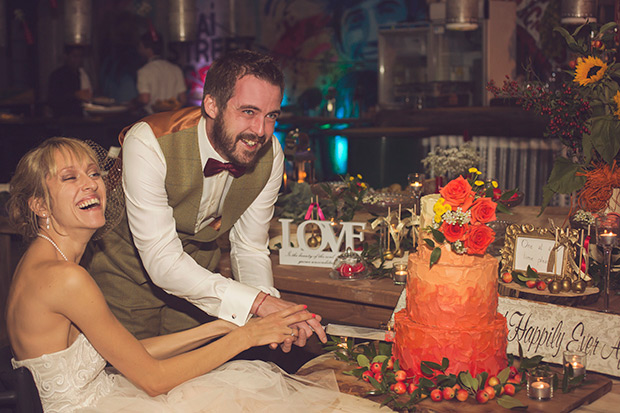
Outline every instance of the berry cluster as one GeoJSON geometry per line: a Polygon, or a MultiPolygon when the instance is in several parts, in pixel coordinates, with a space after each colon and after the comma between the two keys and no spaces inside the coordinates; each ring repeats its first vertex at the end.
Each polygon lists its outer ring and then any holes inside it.
{"type": "Polygon", "coordinates": [[[511,98],[516,99],[516,103],[525,109],[538,115],[548,117],[549,121],[545,135],[550,138],[558,138],[575,153],[581,152],[582,146],[582,138],[584,134],[589,134],[588,121],[592,114],[590,102],[584,99],[577,89],[565,83],[555,90],[548,84],[531,84],[521,85],[507,76],[501,89],[491,80],[486,88],[496,97],[511,98]]]}

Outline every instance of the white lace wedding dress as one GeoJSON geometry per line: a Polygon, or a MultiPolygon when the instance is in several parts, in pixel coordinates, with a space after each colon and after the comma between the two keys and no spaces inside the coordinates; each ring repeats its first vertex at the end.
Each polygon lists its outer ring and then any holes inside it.
{"type": "Polygon", "coordinates": [[[376,412],[389,410],[367,400],[339,393],[333,372],[328,371],[320,377],[314,377],[310,380],[285,373],[275,365],[260,361],[235,361],[227,363],[207,374],[177,386],[165,395],[151,397],[131,383],[121,375],[105,369],[106,362],[93,347],[84,335],[79,335],[73,344],[65,350],[35,358],[20,361],[12,360],[14,369],[23,366],[32,372],[45,412],[130,412],[134,413],[183,412],[287,412],[295,411],[306,412],[376,412]]]}

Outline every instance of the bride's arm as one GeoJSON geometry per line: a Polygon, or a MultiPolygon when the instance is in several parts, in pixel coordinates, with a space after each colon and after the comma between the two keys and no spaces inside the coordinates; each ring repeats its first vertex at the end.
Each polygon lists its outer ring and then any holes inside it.
{"type": "Polygon", "coordinates": [[[198,326],[194,328],[166,335],[153,337],[140,340],[140,342],[151,356],[157,359],[165,359],[197,348],[214,339],[222,336],[237,328],[237,326],[224,320],[217,320],[198,326]]]}
{"type": "Polygon", "coordinates": [[[181,383],[205,373],[217,367],[239,353],[253,346],[280,343],[285,339],[290,337],[291,329],[288,325],[308,319],[312,316],[303,310],[305,306],[295,306],[247,324],[234,330],[212,343],[192,351],[162,360],[154,359],[139,341],[124,328],[111,312],[101,292],[95,282],[83,268],[76,265],[69,271],[64,271],[62,286],[56,286],[57,296],[53,301],[53,310],[65,316],[81,330],[99,353],[131,381],[152,396],[167,392],[181,383]]]}

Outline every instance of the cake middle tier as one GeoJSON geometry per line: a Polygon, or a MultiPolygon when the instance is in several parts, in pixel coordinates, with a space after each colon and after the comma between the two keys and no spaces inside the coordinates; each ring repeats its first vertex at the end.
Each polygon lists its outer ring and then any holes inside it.
{"type": "Polygon", "coordinates": [[[395,339],[393,347],[393,354],[399,361],[401,368],[407,371],[408,375],[421,375],[421,361],[434,362],[441,365],[443,357],[449,359],[449,367],[446,373],[457,374],[462,371],[469,371],[473,377],[480,373],[485,371],[492,375],[496,375],[507,366],[507,357],[506,353],[508,328],[505,317],[497,312],[492,323],[482,324],[475,328],[461,329],[447,329],[425,326],[408,319],[406,311],[402,310],[395,314],[395,339]]]}
{"type": "Polygon", "coordinates": [[[490,255],[480,256],[460,255],[443,248],[440,260],[429,269],[430,249],[423,247],[416,253],[409,256],[407,291],[407,312],[410,319],[427,326],[462,329],[479,325],[492,323],[495,318],[498,302],[498,260],[490,255]]]}

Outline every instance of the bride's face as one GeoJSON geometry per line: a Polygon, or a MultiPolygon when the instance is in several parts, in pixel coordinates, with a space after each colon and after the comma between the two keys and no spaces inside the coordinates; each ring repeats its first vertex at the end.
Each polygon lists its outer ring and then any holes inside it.
{"type": "Polygon", "coordinates": [[[106,201],[105,186],[100,174],[99,168],[96,162],[87,156],[83,156],[81,160],[72,153],[57,151],[55,154],[56,174],[48,176],[46,180],[50,196],[51,214],[54,220],[55,227],[61,232],[74,228],[89,229],[96,230],[105,224],[105,218],[104,214],[106,201]]]}

